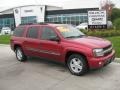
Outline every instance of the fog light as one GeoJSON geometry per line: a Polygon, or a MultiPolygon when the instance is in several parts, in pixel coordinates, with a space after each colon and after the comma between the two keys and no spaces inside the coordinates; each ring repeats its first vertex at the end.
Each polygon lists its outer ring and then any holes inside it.
{"type": "Polygon", "coordinates": [[[102,65],[102,62],[99,62],[99,65],[102,65]]]}

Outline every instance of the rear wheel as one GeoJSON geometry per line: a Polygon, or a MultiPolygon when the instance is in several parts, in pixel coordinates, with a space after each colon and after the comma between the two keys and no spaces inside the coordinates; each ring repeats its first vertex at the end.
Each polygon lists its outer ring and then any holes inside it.
{"type": "Polygon", "coordinates": [[[26,61],[27,57],[24,53],[22,49],[19,47],[17,47],[15,51],[16,55],[16,57],[18,60],[19,61],[24,62],[22,61],[26,61]]]}
{"type": "Polygon", "coordinates": [[[88,69],[87,68],[87,64],[85,58],[81,55],[77,54],[73,54],[68,58],[67,65],[69,70],[72,74],[80,76],[78,75],[82,75],[86,73],[88,69]]]}

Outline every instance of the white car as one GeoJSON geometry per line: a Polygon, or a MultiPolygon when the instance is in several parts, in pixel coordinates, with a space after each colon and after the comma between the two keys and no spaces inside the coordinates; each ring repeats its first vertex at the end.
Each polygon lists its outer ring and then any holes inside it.
{"type": "Polygon", "coordinates": [[[82,23],[77,26],[75,27],[78,29],[82,29],[87,30],[88,28],[88,23],[82,23]]]}
{"type": "Polygon", "coordinates": [[[11,34],[11,29],[8,27],[3,27],[1,30],[1,35],[11,34]]]}
{"type": "Polygon", "coordinates": [[[113,25],[111,21],[107,21],[107,29],[109,29],[113,28],[113,25]]]}

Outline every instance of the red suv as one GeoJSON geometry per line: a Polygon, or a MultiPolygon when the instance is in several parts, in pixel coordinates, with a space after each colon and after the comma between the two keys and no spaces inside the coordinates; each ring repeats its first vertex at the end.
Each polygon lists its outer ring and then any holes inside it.
{"type": "Polygon", "coordinates": [[[115,59],[115,51],[113,50],[111,42],[110,42],[107,40],[95,37],[87,36],[77,29],[70,25],[64,24],[32,24],[30,25],[21,25],[16,28],[12,37],[11,38],[11,46],[12,50],[16,53],[16,56],[19,61],[25,61],[27,58],[27,56],[34,56],[38,57],[47,58],[51,60],[55,60],[66,64],[71,73],[75,75],[83,75],[89,69],[94,69],[102,67],[108,64],[115,59]]]}

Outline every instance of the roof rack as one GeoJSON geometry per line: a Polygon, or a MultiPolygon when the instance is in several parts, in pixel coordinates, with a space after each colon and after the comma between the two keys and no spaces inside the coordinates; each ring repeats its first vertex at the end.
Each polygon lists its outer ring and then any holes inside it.
{"type": "Polygon", "coordinates": [[[34,25],[38,24],[39,25],[40,24],[41,25],[54,24],[62,24],[64,23],[56,22],[41,22],[39,23],[32,23],[20,24],[21,25],[34,25]]]}
{"type": "Polygon", "coordinates": [[[19,24],[22,25],[31,25],[42,24],[46,24],[44,25],[48,24],[43,22],[41,23],[31,23],[19,24]]]}
{"type": "Polygon", "coordinates": [[[64,23],[58,22],[49,22],[47,23],[56,24],[62,24],[64,23]]]}

